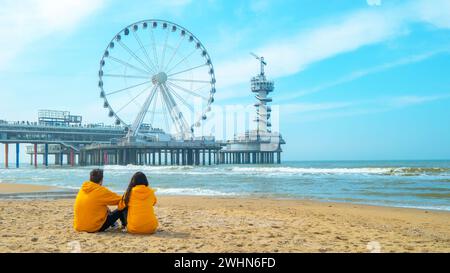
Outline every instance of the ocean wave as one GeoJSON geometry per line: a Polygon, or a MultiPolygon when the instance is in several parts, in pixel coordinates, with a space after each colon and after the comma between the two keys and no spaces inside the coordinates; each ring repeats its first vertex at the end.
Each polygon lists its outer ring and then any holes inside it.
{"type": "Polygon", "coordinates": [[[156,194],[169,195],[181,195],[202,196],[234,196],[238,194],[234,193],[229,193],[206,189],[200,188],[156,188],[156,194]]]}
{"type": "Polygon", "coordinates": [[[347,168],[311,168],[289,167],[234,167],[229,170],[236,173],[251,174],[325,174],[367,174],[390,175],[395,175],[404,176],[413,175],[411,176],[420,175],[441,174],[446,175],[450,175],[450,168],[419,168],[401,167],[395,168],[391,167],[387,168],[381,167],[347,168]]]}
{"type": "Polygon", "coordinates": [[[437,175],[450,175],[450,168],[426,167],[372,167],[330,168],[302,167],[264,167],[258,166],[250,167],[236,166],[230,167],[225,165],[217,166],[144,166],[134,165],[120,166],[115,165],[104,167],[106,171],[112,172],[112,175],[130,171],[146,171],[155,174],[178,174],[182,173],[188,175],[267,175],[271,176],[284,175],[306,175],[310,174],[327,175],[349,175],[353,174],[368,175],[381,175],[404,176],[437,175]]]}
{"type": "Polygon", "coordinates": [[[186,170],[196,168],[195,166],[182,166],[178,165],[174,166],[170,165],[156,165],[158,166],[150,165],[130,165],[132,164],[124,166],[122,165],[108,165],[104,166],[105,171],[106,170],[138,170],[142,169],[157,170],[181,170],[185,169],[186,170]]]}
{"type": "Polygon", "coordinates": [[[303,174],[336,174],[365,173],[381,174],[387,172],[387,170],[383,168],[308,168],[286,167],[234,167],[230,170],[234,172],[250,173],[254,174],[263,173],[280,173],[303,174]]]}
{"type": "Polygon", "coordinates": [[[395,174],[395,173],[406,174],[450,174],[450,168],[427,167],[401,167],[399,168],[394,168],[391,172],[395,174]]]}

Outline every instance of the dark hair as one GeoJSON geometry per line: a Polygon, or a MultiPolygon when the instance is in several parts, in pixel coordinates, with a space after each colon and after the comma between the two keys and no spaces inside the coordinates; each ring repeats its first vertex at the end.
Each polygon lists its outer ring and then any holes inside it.
{"type": "Polygon", "coordinates": [[[98,184],[99,183],[103,180],[103,170],[99,169],[93,169],[90,173],[90,181],[98,184]]]}
{"type": "Polygon", "coordinates": [[[141,172],[136,172],[132,177],[126,192],[123,197],[124,202],[127,207],[130,199],[131,193],[131,192],[134,187],[138,185],[143,185],[148,186],[148,180],[145,174],[141,172]]]}

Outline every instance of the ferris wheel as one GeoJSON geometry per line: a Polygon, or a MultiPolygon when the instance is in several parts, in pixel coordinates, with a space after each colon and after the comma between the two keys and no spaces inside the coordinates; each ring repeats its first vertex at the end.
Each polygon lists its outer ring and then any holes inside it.
{"type": "Polygon", "coordinates": [[[137,136],[142,125],[147,124],[154,128],[158,128],[180,139],[193,139],[195,127],[200,127],[203,121],[207,119],[207,115],[211,110],[211,105],[214,101],[215,87],[216,82],[213,65],[207,51],[200,41],[188,30],[176,24],[162,20],[145,20],[129,25],[116,34],[110,42],[104,52],[100,62],[99,79],[100,96],[104,101],[104,107],[109,110],[108,116],[115,118],[115,125],[124,125],[128,127],[127,137],[133,137],[137,136]]]}

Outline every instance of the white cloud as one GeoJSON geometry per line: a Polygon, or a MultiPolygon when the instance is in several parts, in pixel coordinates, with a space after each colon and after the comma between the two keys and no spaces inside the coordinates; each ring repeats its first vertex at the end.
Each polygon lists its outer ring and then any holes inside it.
{"type": "Polygon", "coordinates": [[[417,12],[418,16],[421,21],[427,22],[440,28],[450,28],[450,1],[446,0],[419,0],[413,7],[413,11],[417,12]]]}
{"type": "Polygon", "coordinates": [[[0,9],[0,36],[2,40],[0,44],[0,69],[4,68],[9,62],[27,46],[40,39],[56,32],[66,32],[70,31],[74,28],[84,19],[103,6],[105,0],[59,0],[55,1],[49,0],[26,0],[18,1],[8,0],[2,2],[0,9]]]}
{"type": "Polygon", "coordinates": [[[322,103],[305,103],[285,104],[281,104],[280,107],[280,111],[282,111],[284,115],[285,114],[296,114],[308,112],[317,112],[333,110],[339,109],[346,108],[355,104],[354,102],[324,102],[322,103]]]}
{"type": "Polygon", "coordinates": [[[382,3],[382,1],[380,0],[366,0],[367,4],[370,6],[380,6],[382,3]]]}
{"type": "Polygon", "coordinates": [[[378,73],[397,67],[401,66],[415,63],[423,61],[436,55],[442,53],[449,53],[450,49],[448,48],[441,49],[432,51],[421,54],[413,55],[390,62],[375,66],[355,71],[334,81],[323,83],[317,86],[307,89],[298,91],[286,96],[277,98],[277,101],[287,101],[324,90],[343,84],[354,81],[354,80],[373,74],[378,73]]]}
{"type": "Polygon", "coordinates": [[[250,3],[250,8],[253,12],[258,13],[266,11],[270,6],[270,0],[252,0],[250,3]]]}
{"type": "Polygon", "coordinates": [[[419,96],[413,95],[396,97],[389,100],[388,99],[387,105],[393,107],[397,108],[400,107],[406,107],[415,105],[434,101],[439,100],[446,99],[450,98],[450,94],[445,94],[443,95],[419,96]]]}
{"type": "Polygon", "coordinates": [[[408,95],[392,97],[386,97],[373,99],[342,102],[303,103],[293,104],[281,104],[280,109],[281,115],[287,120],[298,122],[298,121],[307,122],[330,119],[371,114],[396,110],[403,108],[427,103],[435,101],[450,99],[450,93],[424,96],[414,95],[408,95]]]}
{"type": "MultiPolygon", "coordinates": [[[[444,0],[431,1],[420,0],[409,2],[403,5],[386,7],[387,8],[357,11],[340,18],[336,18],[332,21],[323,24],[317,28],[302,30],[291,38],[273,41],[259,48],[254,49],[255,52],[265,57],[269,64],[267,70],[271,77],[282,77],[297,73],[314,63],[333,57],[339,54],[353,51],[365,46],[383,42],[407,33],[409,24],[416,22],[425,22],[440,28],[450,27],[450,1],[444,0]]],[[[244,53],[237,58],[225,61],[215,66],[218,80],[218,86],[221,88],[247,82],[250,76],[256,73],[258,65],[248,54],[244,53]]]]}
{"type": "MultiPolygon", "coordinates": [[[[163,11],[174,12],[179,12],[179,11],[187,6],[192,3],[192,0],[154,0],[149,2],[148,4],[150,4],[152,8],[152,12],[157,13],[159,13],[163,11]]],[[[138,5],[142,7],[141,3],[138,5]]]]}

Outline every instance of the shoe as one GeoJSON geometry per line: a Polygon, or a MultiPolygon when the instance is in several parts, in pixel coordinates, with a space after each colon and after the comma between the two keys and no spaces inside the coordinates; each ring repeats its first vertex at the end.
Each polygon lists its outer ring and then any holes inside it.
{"type": "Polygon", "coordinates": [[[120,227],[118,223],[117,222],[115,223],[111,226],[104,231],[115,230],[120,229],[120,227]]]}

